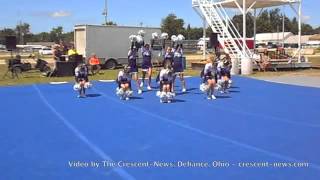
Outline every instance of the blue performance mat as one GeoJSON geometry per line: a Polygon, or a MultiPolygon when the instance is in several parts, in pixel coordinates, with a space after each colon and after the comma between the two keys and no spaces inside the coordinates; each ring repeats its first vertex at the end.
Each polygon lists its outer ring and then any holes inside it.
{"type": "MultiPolygon", "coordinates": [[[[48,85],[35,85],[0,88],[1,105],[0,148],[0,180],[89,180],[116,180],[120,179],[139,180],[213,180],[239,179],[254,180],[262,179],[273,180],[320,180],[320,89],[272,83],[239,77],[233,77],[234,84],[229,94],[217,94],[217,100],[209,101],[199,90],[200,78],[187,78],[188,93],[178,93],[174,102],[170,104],[160,104],[155,90],[138,95],[129,101],[121,101],[115,94],[116,83],[93,82],[93,88],[87,91],[89,97],[84,99],[76,98],[77,94],[72,88],[74,84],[48,85]]],[[[176,89],[180,90],[179,80],[176,89]]]]}

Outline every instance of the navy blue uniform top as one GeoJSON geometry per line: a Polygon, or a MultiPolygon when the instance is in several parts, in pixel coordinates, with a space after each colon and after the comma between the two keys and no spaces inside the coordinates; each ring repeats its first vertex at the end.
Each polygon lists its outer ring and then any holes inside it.
{"type": "Polygon", "coordinates": [[[166,52],[164,56],[164,58],[163,65],[168,62],[171,64],[169,65],[172,65],[174,56],[174,53],[172,52],[166,52]]]}
{"type": "Polygon", "coordinates": [[[173,64],[173,68],[174,72],[183,72],[183,50],[181,49],[177,49],[179,50],[175,50],[174,53],[173,64]]]}
{"type": "Polygon", "coordinates": [[[143,69],[147,69],[152,67],[152,63],[151,61],[152,57],[152,53],[150,49],[142,48],[142,55],[143,59],[142,66],[143,69]]]}
{"type": "Polygon", "coordinates": [[[130,68],[130,72],[138,72],[137,61],[136,63],[137,57],[137,51],[135,50],[130,50],[128,54],[128,65],[130,68]]]}

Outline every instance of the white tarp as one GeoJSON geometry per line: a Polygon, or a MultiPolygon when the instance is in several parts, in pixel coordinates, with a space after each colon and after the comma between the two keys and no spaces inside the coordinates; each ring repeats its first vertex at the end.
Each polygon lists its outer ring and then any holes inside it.
{"type": "MultiPolygon", "coordinates": [[[[252,7],[253,9],[262,8],[270,7],[279,6],[291,3],[296,3],[300,1],[298,0],[246,0],[246,6],[247,8],[251,7],[251,6],[255,1],[255,5],[252,7]]],[[[234,1],[237,1],[241,7],[243,3],[243,0],[217,0],[214,2],[222,2],[224,7],[227,8],[238,8],[238,7],[234,1]]]]}

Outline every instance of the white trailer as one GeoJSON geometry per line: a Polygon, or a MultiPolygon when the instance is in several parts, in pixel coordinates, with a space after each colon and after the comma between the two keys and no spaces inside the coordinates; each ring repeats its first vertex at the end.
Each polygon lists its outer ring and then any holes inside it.
{"type": "MultiPolygon", "coordinates": [[[[108,69],[112,69],[119,65],[127,64],[128,62],[127,55],[131,45],[129,38],[130,35],[136,35],[139,30],[144,30],[146,34],[144,39],[145,43],[150,43],[152,38],[152,33],[157,32],[159,35],[161,32],[160,28],[139,27],[119,26],[113,26],[91,25],[76,25],[74,28],[74,36],[75,46],[78,53],[82,55],[86,58],[89,58],[91,54],[95,53],[100,60],[101,64],[104,64],[104,67],[108,69]]],[[[163,58],[159,56],[160,50],[155,50],[157,51],[153,51],[153,63],[157,63],[163,58]]],[[[141,53],[139,52],[138,64],[141,63],[141,53]]]]}

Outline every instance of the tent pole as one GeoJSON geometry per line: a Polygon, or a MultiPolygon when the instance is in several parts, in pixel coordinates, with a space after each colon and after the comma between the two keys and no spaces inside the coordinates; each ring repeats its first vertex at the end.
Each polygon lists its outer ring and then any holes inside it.
{"type": "Polygon", "coordinates": [[[203,60],[207,59],[206,58],[206,21],[204,17],[203,20],[203,43],[204,41],[203,48],[203,60]]]}
{"type": "Polygon", "coordinates": [[[302,12],[302,0],[299,0],[298,15],[298,20],[299,18],[298,22],[299,20],[298,25],[299,26],[298,29],[299,29],[298,34],[299,38],[298,43],[298,50],[299,54],[298,61],[300,64],[301,60],[301,30],[302,32],[301,28],[301,24],[302,18],[301,20],[302,12]]]}
{"type": "Polygon", "coordinates": [[[256,31],[257,31],[256,27],[257,23],[256,25],[257,16],[256,13],[256,9],[254,9],[254,51],[256,51],[256,31]]]}
{"type": "Polygon", "coordinates": [[[243,41],[242,39],[243,43],[242,41],[243,45],[243,55],[247,54],[246,53],[245,49],[246,43],[246,0],[243,0],[243,8],[242,6],[243,10],[243,41]]]}

